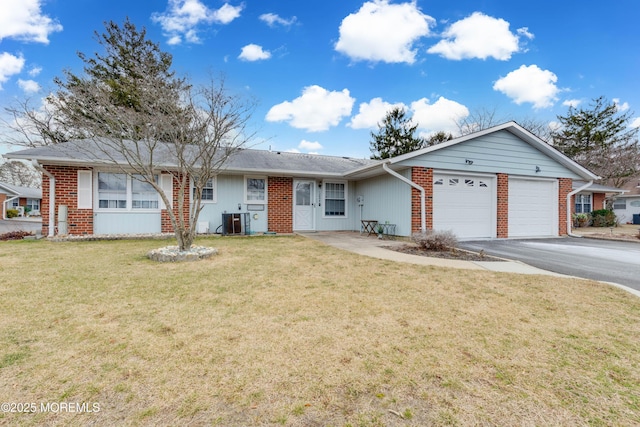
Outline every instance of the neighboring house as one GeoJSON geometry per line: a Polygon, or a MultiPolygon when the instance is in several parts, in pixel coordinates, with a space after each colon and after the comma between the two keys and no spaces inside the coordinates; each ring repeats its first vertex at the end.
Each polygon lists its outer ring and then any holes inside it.
{"type": "MultiPolygon", "coordinates": [[[[589,213],[595,210],[607,209],[607,200],[612,197],[619,197],[627,191],[624,189],[596,184],[592,183],[587,187],[578,192],[573,198],[573,213],[589,213]]],[[[583,181],[573,181],[573,188],[575,190],[584,187],[587,183],[583,181]]]]}
{"type": "MultiPolygon", "coordinates": [[[[395,225],[395,235],[407,236],[424,229],[451,229],[460,239],[555,236],[566,235],[570,225],[572,180],[592,181],[599,178],[514,122],[501,125],[390,159],[378,161],[317,155],[244,149],[234,155],[205,190],[204,208],[200,216],[210,232],[218,230],[222,223],[222,213],[249,213],[252,231],[286,233],[297,231],[361,230],[361,220],[374,220],[395,225]]],[[[4,155],[13,159],[27,159],[39,163],[45,174],[43,181],[43,233],[53,235],[59,204],[68,207],[68,230],[70,234],[86,234],[171,232],[166,210],[157,194],[139,182],[109,166],[106,158],[88,156],[86,151],[72,148],[79,141],[51,146],[24,150],[4,155]]],[[[176,194],[170,174],[171,164],[167,161],[158,171],[158,180],[166,191],[174,190],[174,210],[176,194]]]]}
{"type": "Polygon", "coordinates": [[[616,197],[613,203],[613,209],[620,223],[632,223],[637,225],[640,224],[640,178],[635,178],[622,187],[626,192],[622,195],[616,197]]]}
{"type": "Polygon", "coordinates": [[[38,188],[16,186],[11,184],[0,182],[0,202],[2,217],[1,215],[2,220],[7,218],[6,211],[10,209],[14,209],[19,211],[20,215],[26,215],[27,211],[31,215],[36,216],[40,215],[40,208],[42,197],[42,190],[38,188]]]}

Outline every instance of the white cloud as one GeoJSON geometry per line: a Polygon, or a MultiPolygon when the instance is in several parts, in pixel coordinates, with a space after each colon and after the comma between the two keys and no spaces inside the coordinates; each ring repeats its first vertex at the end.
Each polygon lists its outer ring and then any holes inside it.
{"type": "Polygon", "coordinates": [[[31,77],[35,77],[39,75],[41,73],[42,69],[42,67],[33,67],[28,73],[31,77]]]}
{"type": "Polygon", "coordinates": [[[415,42],[430,33],[429,26],[436,23],[433,18],[422,13],[417,6],[416,2],[395,4],[389,4],[389,0],[373,0],[363,4],[359,11],[344,18],[339,29],[340,36],[338,41],[335,45],[335,50],[344,54],[354,60],[379,61],[390,63],[415,63],[416,51],[413,47],[415,42]]]}
{"type": "Polygon", "coordinates": [[[625,102],[621,104],[619,98],[613,98],[613,100],[612,100],[616,107],[616,110],[619,112],[623,112],[629,109],[630,108],[628,103],[626,102],[625,102]]]}
{"type": "Polygon", "coordinates": [[[268,13],[260,15],[259,19],[264,22],[270,27],[275,27],[278,25],[285,27],[289,27],[294,24],[298,20],[294,15],[292,18],[288,19],[283,18],[276,14],[272,13],[268,13]]]}
{"type": "Polygon", "coordinates": [[[529,102],[537,109],[551,107],[557,99],[557,95],[560,90],[556,85],[557,80],[557,76],[549,70],[543,70],[535,65],[527,66],[523,65],[518,69],[513,71],[502,77],[495,82],[493,89],[503,93],[514,101],[518,105],[529,102]]]}
{"type": "Polygon", "coordinates": [[[24,58],[21,56],[15,56],[10,54],[6,52],[0,53],[0,91],[2,88],[2,84],[6,82],[12,75],[15,75],[21,72],[25,62],[24,58]]]}
{"type": "Polygon", "coordinates": [[[361,103],[359,107],[359,111],[346,126],[348,126],[354,129],[376,128],[378,124],[383,120],[387,113],[395,107],[406,108],[405,104],[401,103],[392,104],[382,100],[383,99],[378,97],[373,99],[368,103],[361,103]]]}
{"type": "Polygon", "coordinates": [[[324,131],[339,124],[343,117],[350,115],[355,99],[351,97],[347,89],[330,92],[319,86],[313,85],[303,89],[302,95],[292,101],[286,101],[271,107],[266,116],[266,120],[272,122],[288,122],[293,128],[305,129],[311,132],[324,131]]]}
{"type": "Polygon", "coordinates": [[[165,34],[168,38],[168,44],[173,45],[179,44],[185,41],[191,43],[200,43],[197,31],[199,24],[227,24],[239,17],[244,5],[232,6],[226,2],[221,8],[215,10],[209,8],[199,0],[169,0],[167,11],[164,13],[153,13],[151,17],[152,21],[160,24],[165,34]]]}
{"type": "Polygon", "coordinates": [[[317,154],[317,151],[323,149],[323,147],[319,142],[313,141],[315,142],[304,140],[302,140],[298,146],[298,149],[304,151],[309,152],[312,154],[317,154]]]}
{"type": "Polygon", "coordinates": [[[238,57],[239,59],[247,61],[252,61],[265,60],[271,58],[271,53],[268,51],[264,51],[262,47],[258,45],[254,44],[250,44],[243,47],[241,53],[238,57]]]}
{"type": "Polygon", "coordinates": [[[631,123],[630,126],[636,128],[640,128],[640,117],[636,117],[631,123]]]}
{"type": "Polygon", "coordinates": [[[0,41],[4,38],[13,38],[18,40],[30,42],[49,43],[49,34],[63,29],[62,25],[47,16],[42,14],[41,9],[41,0],[21,0],[17,1],[0,1],[0,41]]]}
{"type": "MultiPolygon", "coordinates": [[[[485,59],[492,57],[498,60],[509,60],[512,54],[520,50],[519,37],[509,31],[509,23],[503,20],[491,17],[475,11],[471,16],[456,22],[443,32],[444,39],[427,50],[428,53],[439,54],[447,59],[458,60],[476,58],[485,59]]],[[[518,30],[519,34],[528,38],[534,37],[526,28],[518,30]]]]}
{"type": "Polygon", "coordinates": [[[36,93],[40,90],[40,86],[36,81],[32,80],[25,80],[19,79],[17,82],[18,85],[25,93],[30,94],[36,93]]]}
{"type": "Polygon", "coordinates": [[[434,132],[444,131],[454,134],[458,131],[457,122],[462,118],[469,116],[469,110],[463,105],[443,97],[441,97],[435,102],[429,105],[429,100],[425,98],[412,102],[410,108],[413,113],[412,121],[417,124],[419,129],[434,132]]]}
{"type": "Polygon", "coordinates": [[[562,105],[566,107],[576,108],[583,101],[576,99],[569,99],[571,100],[566,100],[562,102],[562,105]]]}

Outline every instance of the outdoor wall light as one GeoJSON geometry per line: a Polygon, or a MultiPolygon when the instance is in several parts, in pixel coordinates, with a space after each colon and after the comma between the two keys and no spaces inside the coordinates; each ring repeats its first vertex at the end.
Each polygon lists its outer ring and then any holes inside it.
{"type": "Polygon", "coordinates": [[[241,210],[242,208],[241,203],[238,203],[238,210],[241,210]]]}
{"type": "Polygon", "coordinates": [[[467,159],[465,159],[465,163],[468,165],[472,165],[473,164],[473,160],[467,159]]]}
{"type": "Polygon", "coordinates": [[[541,172],[541,168],[538,166],[536,166],[535,171],[537,173],[541,172]]]}

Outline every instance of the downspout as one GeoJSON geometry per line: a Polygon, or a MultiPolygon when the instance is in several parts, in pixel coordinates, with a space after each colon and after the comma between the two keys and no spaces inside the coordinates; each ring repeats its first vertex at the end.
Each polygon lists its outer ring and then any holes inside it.
{"type": "Polygon", "coordinates": [[[567,194],[567,219],[566,217],[567,225],[567,234],[572,237],[577,237],[579,238],[583,236],[577,235],[572,233],[572,219],[571,198],[576,194],[584,190],[589,187],[593,184],[593,179],[587,183],[579,188],[572,191],[567,194]]]}
{"type": "Polygon", "coordinates": [[[2,219],[7,219],[6,216],[6,209],[7,203],[17,198],[19,198],[19,196],[14,196],[7,199],[3,202],[2,211],[2,219]]]}
{"type": "Polygon", "coordinates": [[[392,170],[387,166],[387,163],[383,163],[382,166],[385,171],[391,175],[399,179],[414,188],[420,192],[421,200],[421,229],[424,234],[426,231],[426,223],[425,200],[426,200],[425,189],[412,181],[392,170]]]}
{"type": "Polygon", "coordinates": [[[49,218],[48,237],[54,237],[55,225],[55,177],[38,163],[37,160],[32,160],[32,164],[36,169],[40,171],[44,174],[49,177],[49,218]]]}

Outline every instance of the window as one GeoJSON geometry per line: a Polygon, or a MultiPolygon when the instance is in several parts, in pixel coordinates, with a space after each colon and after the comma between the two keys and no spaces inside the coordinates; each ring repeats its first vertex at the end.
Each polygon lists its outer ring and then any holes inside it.
{"type": "Polygon", "coordinates": [[[613,203],[613,209],[622,209],[622,210],[626,209],[626,199],[615,199],[613,203]]]}
{"type": "Polygon", "coordinates": [[[449,181],[449,186],[457,186],[459,182],[459,179],[457,178],[450,178],[449,181]]]}
{"type": "Polygon", "coordinates": [[[32,199],[28,198],[26,202],[26,207],[31,211],[29,212],[39,211],[40,209],[40,200],[38,199],[32,199]]]}
{"type": "Polygon", "coordinates": [[[438,179],[434,182],[434,185],[443,185],[443,183],[444,183],[442,178],[438,179]]]}
{"type": "Polygon", "coordinates": [[[266,178],[262,177],[245,177],[245,203],[250,204],[262,204],[266,203],[266,178]]]}
{"type": "Polygon", "coordinates": [[[484,188],[488,188],[488,185],[483,181],[479,181],[479,187],[484,188]]]}
{"type": "MultiPolygon", "coordinates": [[[[123,173],[97,172],[97,209],[124,210],[156,210],[160,208],[160,197],[158,193],[151,184],[143,181],[142,175],[130,175],[123,173]]],[[[155,174],[155,182],[159,183],[159,176],[155,174]]]]}
{"type": "Polygon", "coordinates": [[[474,185],[474,180],[472,179],[465,179],[465,185],[469,187],[473,187],[474,185]]]}
{"type": "Polygon", "coordinates": [[[114,173],[98,172],[98,198],[99,202],[98,207],[108,209],[126,209],[127,205],[127,178],[126,174],[118,173],[114,173]]]}
{"type": "Polygon", "coordinates": [[[575,200],[575,213],[589,213],[592,211],[591,200],[591,194],[577,194],[575,200]]]}
{"type": "Polygon", "coordinates": [[[346,217],[346,184],[342,182],[324,182],[324,212],[325,216],[334,217],[346,217]]]}
{"type": "MultiPolygon", "coordinates": [[[[210,178],[205,184],[202,189],[202,193],[201,202],[216,202],[215,183],[215,178],[210,178]]],[[[195,200],[195,186],[193,189],[193,196],[195,200]]]]}
{"type": "MultiPolygon", "coordinates": [[[[131,183],[132,193],[132,209],[158,209],[158,203],[159,195],[152,185],[147,182],[141,182],[142,176],[138,175],[133,175],[131,183]]],[[[158,183],[158,177],[155,176],[156,183],[158,183]]]]}

